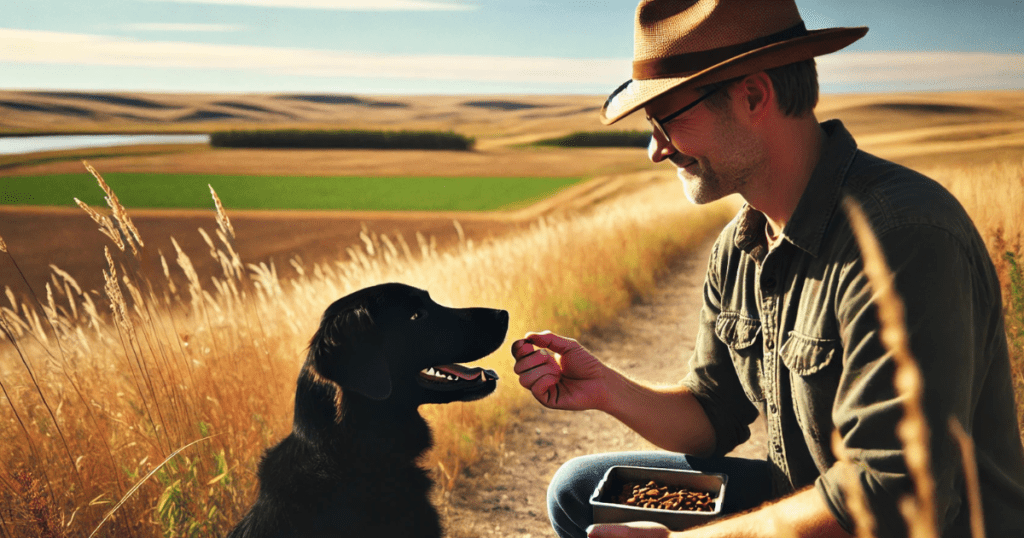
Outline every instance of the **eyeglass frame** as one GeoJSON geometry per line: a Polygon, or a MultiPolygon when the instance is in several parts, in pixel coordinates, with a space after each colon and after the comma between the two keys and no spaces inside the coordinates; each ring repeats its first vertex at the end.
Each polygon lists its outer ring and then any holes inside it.
{"type": "Polygon", "coordinates": [[[658,133],[670,144],[672,143],[671,139],[667,132],[664,125],[673,120],[682,114],[690,110],[725,86],[723,83],[715,86],[706,93],[694,101],[660,120],[647,114],[646,117],[647,121],[651,124],[654,131],[658,133]]]}

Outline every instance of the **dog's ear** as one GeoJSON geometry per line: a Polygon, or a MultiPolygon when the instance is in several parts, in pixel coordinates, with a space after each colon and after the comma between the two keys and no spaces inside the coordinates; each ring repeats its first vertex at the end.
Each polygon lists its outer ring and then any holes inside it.
{"type": "Polygon", "coordinates": [[[319,330],[311,342],[310,351],[319,374],[333,381],[343,388],[375,400],[382,400],[389,397],[392,389],[389,370],[382,351],[382,339],[368,310],[362,305],[325,315],[319,330]]]}

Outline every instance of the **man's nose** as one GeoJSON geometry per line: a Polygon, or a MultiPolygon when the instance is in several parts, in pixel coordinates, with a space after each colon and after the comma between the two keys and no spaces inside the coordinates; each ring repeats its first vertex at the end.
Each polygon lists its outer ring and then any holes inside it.
{"type": "Polygon", "coordinates": [[[671,155],[676,152],[675,147],[656,130],[653,130],[651,138],[648,147],[648,155],[650,160],[655,163],[659,163],[667,158],[671,155]]]}

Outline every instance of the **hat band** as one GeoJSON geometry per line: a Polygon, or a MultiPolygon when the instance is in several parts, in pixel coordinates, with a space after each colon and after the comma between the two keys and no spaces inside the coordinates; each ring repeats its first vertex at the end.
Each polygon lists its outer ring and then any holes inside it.
{"type": "Polygon", "coordinates": [[[747,52],[778,42],[808,35],[805,24],[801,22],[794,26],[773,34],[735,45],[708,50],[682,54],[661,58],[633,62],[633,79],[642,80],[672,77],[688,76],[747,52]]]}

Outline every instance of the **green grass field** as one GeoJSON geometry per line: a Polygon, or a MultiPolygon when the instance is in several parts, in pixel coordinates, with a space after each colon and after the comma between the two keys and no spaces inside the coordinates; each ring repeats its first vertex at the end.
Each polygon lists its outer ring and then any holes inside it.
{"type": "MultiPolygon", "coordinates": [[[[135,208],[213,208],[208,186],[212,185],[227,209],[370,210],[475,211],[486,211],[519,207],[547,197],[579,181],[584,178],[510,177],[338,177],[260,176],[118,173],[110,173],[103,176],[125,206],[135,208]]],[[[102,191],[91,176],[83,173],[0,178],[0,205],[74,206],[75,197],[90,205],[105,205],[102,191]]]]}

